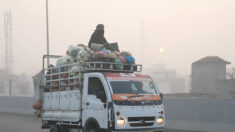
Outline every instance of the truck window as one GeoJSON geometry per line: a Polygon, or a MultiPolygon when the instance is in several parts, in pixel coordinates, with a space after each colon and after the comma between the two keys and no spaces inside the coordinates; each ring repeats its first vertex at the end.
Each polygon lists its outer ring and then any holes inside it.
{"type": "Polygon", "coordinates": [[[126,81],[110,81],[111,86],[114,94],[157,94],[156,88],[155,87],[151,81],[131,81],[133,80],[128,81],[124,80],[126,81]]]}
{"type": "Polygon", "coordinates": [[[101,81],[98,77],[89,77],[88,88],[88,95],[94,95],[103,102],[105,102],[103,103],[107,102],[107,100],[105,92],[104,87],[101,81]]]}

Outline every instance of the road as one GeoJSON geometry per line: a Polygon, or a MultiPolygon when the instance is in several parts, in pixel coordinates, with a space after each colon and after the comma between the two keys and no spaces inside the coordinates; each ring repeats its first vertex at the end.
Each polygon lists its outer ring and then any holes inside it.
{"type": "MultiPolygon", "coordinates": [[[[172,129],[168,131],[174,131],[182,129],[185,130],[197,131],[218,132],[234,132],[235,128],[235,113],[234,115],[235,107],[235,98],[219,98],[205,97],[201,98],[189,97],[171,97],[165,96],[164,103],[165,110],[166,116],[166,124],[168,128],[172,129]]],[[[31,124],[32,122],[33,126],[32,129],[34,130],[33,132],[44,132],[40,128],[40,120],[36,120],[33,116],[33,111],[32,107],[33,99],[32,97],[0,97],[0,128],[5,130],[0,132],[16,132],[13,128],[18,127],[21,131],[20,127],[25,130],[20,132],[32,132],[32,131],[27,123],[31,124]],[[17,125],[24,122],[27,127],[22,127],[22,125],[17,125]],[[21,121],[22,118],[22,122],[18,123],[17,124],[17,120],[21,121]],[[13,125],[8,127],[9,124],[15,124],[13,125]],[[4,114],[9,113],[8,116],[4,114]],[[19,117],[15,118],[14,117],[19,117]]]]}
{"type": "MultiPolygon", "coordinates": [[[[0,113],[0,132],[50,132],[47,130],[42,130],[40,127],[41,123],[40,119],[38,119],[32,116],[28,115],[22,115],[6,113],[0,113]]],[[[193,131],[175,130],[167,130],[163,132],[195,132],[197,131],[193,131]]]]}
{"type": "Polygon", "coordinates": [[[48,130],[41,130],[40,125],[40,119],[35,118],[31,116],[22,115],[12,114],[4,113],[0,113],[0,132],[48,132],[48,130]]]}

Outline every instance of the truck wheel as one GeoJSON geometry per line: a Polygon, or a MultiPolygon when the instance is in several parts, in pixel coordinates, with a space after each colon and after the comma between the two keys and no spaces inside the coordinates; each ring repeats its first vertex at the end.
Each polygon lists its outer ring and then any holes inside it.
{"type": "Polygon", "coordinates": [[[89,122],[91,123],[87,123],[84,128],[84,132],[96,132],[100,129],[98,124],[97,123],[89,122]]]}
{"type": "Polygon", "coordinates": [[[53,125],[52,127],[51,125],[50,132],[61,132],[59,126],[55,125],[53,125]]]}

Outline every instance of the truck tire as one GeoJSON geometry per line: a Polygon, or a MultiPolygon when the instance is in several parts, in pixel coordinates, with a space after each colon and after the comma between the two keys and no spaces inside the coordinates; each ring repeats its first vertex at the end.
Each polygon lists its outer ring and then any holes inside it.
{"type": "Polygon", "coordinates": [[[90,123],[86,123],[86,125],[84,127],[84,131],[82,132],[99,132],[100,127],[99,126],[97,123],[93,122],[88,122],[90,123]]]}

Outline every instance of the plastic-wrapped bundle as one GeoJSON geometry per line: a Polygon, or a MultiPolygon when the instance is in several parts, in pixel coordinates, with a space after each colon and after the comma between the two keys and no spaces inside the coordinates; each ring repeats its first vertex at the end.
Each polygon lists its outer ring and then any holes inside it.
{"type": "Polygon", "coordinates": [[[91,56],[89,52],[84,49],[83,49],[81,50],[80,50],[76,58],[77,61],[83,62],[87,62],[89,60],[90,56],[91,56]]]}
{"type": "Polygon", "coordinates": [[[102,51],[96,51],[93,55],[92,59],[93,58],[102,58],[107,57],[107,53],[102,51]]]}
{"type": "Polygon", "coordinates": [[[124,51],[122,51],[119,56],[119,59],[125,64],[135,64],[135,59],[136,58],[132,57],[131,53],[124,51]]]}
{"type": "Polygon", "coordinates": [[[95,51],[99,51],[103,49],[105,47],[103,46],[105,45],[101,44],[92,43],[91,46],[91,50],[95,51]]]}
{"type": "Polygon", "coordinates": [[[84,48],[85,48],[88,47],[83,44],[77,44],[77,46],[84,48]]]}
{"type": "Polygon", "coordinates": [[[112,53],[116,55],[118,57],[120,53],[117,51],[112,51],[112,53]]]}
{"type": "Polygon", "coordinates": [[[71,70],[70,71],[70,76],[72,76],[73,77],[78,75],[79,74],[79,70],[80,70],[79,66],[73,66],[71,70]]]}
{"type": "Polygon", "coordinates": [[[131,53],[130,53],[126,51],[123,51],[119,54],[122,56],[132,56],[131,53]]]}
{"type": "Polygon", "coordinates": [[[126,58],[124,56],[120,56],[118,57],[123,64],[126,64],[127,62],[126,58]]]}
{"type": "Polygon", "coordinates": [[[93,54],[93,51],[88,47],[83,44],[78,44],[77,46],[81,49],[83,49],[91,55],[93,54]]]}
{"type": "MultiPolygon", "coordinates": [[[[74,59],[68,55],[66,55],[64,56],[59,58],[56,63],[56,66],[62,66],[68,64],[74,63],[74,59]]],[[[63,66],[65,67],[61,67],[57,69],[57,72],[61,72],[68,71],[69,70],[69,66],[63,66]]]]}
{"type": "Polygon", "coordinates": [[[119,64],[115,64],[114,67],[114,68],[119,70],[123,69],[123,67],[122,63],[120,59],[116,59],[115,58],[114,63],[121,63],[119,64]]]}
{"type": "Polygon", "coordinates": [[[90,49],[91,48],[89,48],[82,44],[80,44],[76,46],[80,49],[77,55],[75,60],[78,61],[84,62],[89,61],[90,58],[93,53],[90,49]]]}
{"type": "Polygon", "coordinates": [[[131,56],[127,56],[125,57],[127,61],[127,64],[135,64],[135,58],[131,56]]]}
{"type": "Polygon", "coordinates": [[[78,83],[79,85],[79,77],[83,78],[83,74],[79,75],[79,71],[84,71],[85,69],[85,67],[81,65],[74,65],[70,71],[70,76],[74,78],[76,78],[71,80],[73,84],[77,85],[78,83]]]}
{"type": "Polygon", "coordinates": [[[66,64],[70,64],[74,62],[73,58],[68,55],[66,55],[61,57],[57,60],[56,65],[57,66],[61,66],[66,64]]]}
{"type": "Polygon", "coordinates": [[[41,102],[34,102],[32,106],[34,110],[35,109],[41,109],[41,102]]]}
{"type": "Polygon", "coordinates": [[[70,73],[71,71],[70,76],[75,77],[73,76],[78,76],[79,74],[80,69],[82,71],[86,70],[85,69],[85,67],[81,65],[74,65],[70,71],[70,73]]]}
{"type": "Polygon", "coordinates": [[[101,50],[99,50],[107,53],[107,54],[111,54],[111,51],[104,48],[101,50]]]}
{"type": "Polygon", "coordinates": [[[116,59],[117,57],[115,54],[111,53],[109,54],[107,54],[107,58],[111,58],[116,59]]]}
{"type": "Polygon", "coordinates": [[[67,55],[68,55],[75,58],[76,56],[77,58],[77,55],[81,49],[80,47],[72,45],[70,45],[67,51],[67,55]]]}

